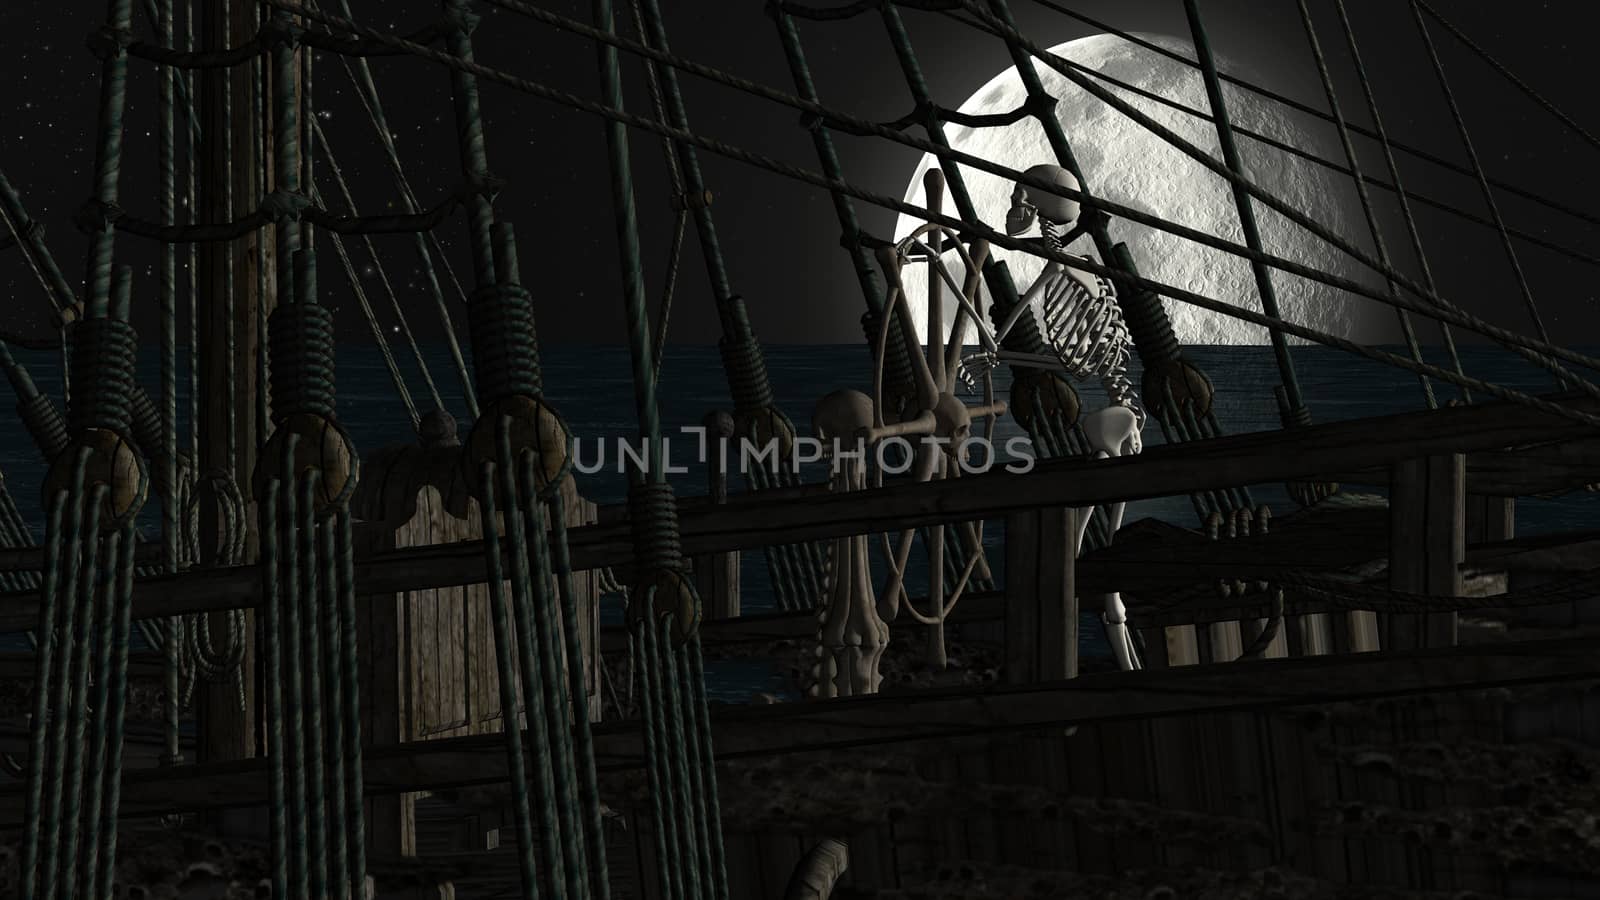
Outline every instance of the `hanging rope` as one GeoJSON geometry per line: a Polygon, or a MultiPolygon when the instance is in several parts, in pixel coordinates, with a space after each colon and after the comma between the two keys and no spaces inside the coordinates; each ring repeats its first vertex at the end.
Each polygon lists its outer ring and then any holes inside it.
{"type": "MultiPolygon", "coordinates": [[[[490,582],[490,605],[507,762],[512,785],[523,897],[532,900],[545,889],[553,896],[580,898],[607,895],[597,795],[574,599],[568,601],[570,573],[564,529],[558,532],[553,566],[543,502],[567,480],[572,462],[572,439],[560,417],[544,403],[531,297],[521,285],[513,229],[496,221],[488,202],[469,204],[469,232],[477,284],[468,309],[477,389],[485,408],[463,448],[464,475],[480,506],[490,582]],[[571,680],[563,679],[557,654],[566,652],[571,680]],[[527,722],[526,734],[517,722],[519,696],[527,722]],[[557,646],[557,622],[563,633],[557,646]]],[[[453,82],[461,161],[470,180],[488,178],[488,163],[475,79],[458,69],[453,82]]],[[[446,6],[447,44],[454,58],[472,59],[471,33],[477,22],[464,0],[453,0],[446,6]]]]}
{"type": "MultiPolygon", "coordinates": [[[[54,460],[45,483],[49,514],[28,775],[22,867],[22,895],[41,898],[99,896],[110,886],[114,863],[135,532],[133,523],[148,488],[144,463],[127,437],[135,342],[127,318],[132,275],[127,267],[118,269],[74,332],[72,361],[83,389],[70,411],[71,446],[54,460]]],[[[120,122],[120,73],[108,62],[104,124],[120,122]]],[[[115,145],[103,134],[100,172],[115,171],[115,145]]],[[[96,268],[109,258],[110,239],[97,246],[96,268]]],[[[115,176],[100,181],[100,196],[115,195],[115,176]]]]}
{"type": "Polygon", "coordinates": [[[267,713],[275,890],[286,896],[362,896],[365,880],[359,686],[348,502],[357,482],[359,461],[349,438],[336,422],[332,314],[317,302],[315,258],[311,250],[298,250],[293,257],[293,302],[280,304],[269,319],[272,409],[276,427],[261,453],[255,476],[261,539],[267,662],[267,713]]]}
{"type": "MultiPolygon", "coordinates": [[[[662,133],[663,150],[672,182],[676,226],[666,279],[666,293],[661,307],[652,352],[653,377],[659,378],[672,291],[677,279],[682,240],[688,219],[692,216],[723,332],[719,345],[735,408],[736,427],[740,437],[762,448],[776,441],[780,458],[774,468],[747,472],[748,485],[753,491],[798,486],[801,479],[791,460],[795,428],[774,402],[762,349],[751,327],[744,299],[731,288],[711,207],[712,195],[705,183],[695,148],[662,133]]],[[[792,610],[812,607],[823,594],[823,552],[818,544],[808,543],[763,548],[780,609],[792,610]]],[[[645,67],[655,120],[659,125],[688,130],[688,114],[674,68],[652,60],[645,67]]],[[[665,54],[669,46],[664,20],[657,0],[633,0],[632,7],[640,45],[665,54]]]]}
{"type": "MultiPolygon", "coordinates": [[[[684,570],[673,489],[666,481],[651,351],[626,130],[612,121],[605,127],[618,246],[624,275],[623,298],[641,440],[648,451],[641,470],[632,472],[629,500],[636,577],[626,610],[634,648],[641,651],[638,665],[649,760],[648,770],[658,853],[658,879],[663,897],[692,899],[726,895],[725,873],[707,868],[714,855],[706,843],[721,828],[706,821],[719,816],[690,784],[688,774],[693,767],[714,780],[709,751],[701,757],[683,737],[684,716],[695,714],[685,697],[676,673],[698,656],[699,644],[694,640],[700,615],[699,596],[684,570]]],[[[600,50],[601,94],[617,110],[623,105],[618,53],[612,47],[600,50]]],[[[596,28],[609,34],[615,29],[611,0],[594,0],[592,7],[596,28]]]]}

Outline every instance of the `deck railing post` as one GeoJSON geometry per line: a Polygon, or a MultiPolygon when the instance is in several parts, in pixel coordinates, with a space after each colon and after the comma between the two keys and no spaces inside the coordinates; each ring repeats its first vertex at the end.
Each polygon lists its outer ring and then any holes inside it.
{"type": "MultiPolygon", "coordinates": [[[[1460,453],[1404,460],[1391,467],[1389,585],[1397,591],[1444,596],[1459,596],[1462,589],[1461,565],[1465,556],[1465,457],[1460,453]]],[[[1395,650],[1454,646],[1456,639],[1456,613],[1450,612],[1419,614],[1391,614],[1383,617],[1382,649],[1395,650]]]]}
{"type": "MultiPolygon", "coordinates": [[[[729,551],[697,556],[692,565],[707,619],[737,618],[741,613],[741,595],[740,591],[741,551],[729,551]]],[[[727,501],[727,477],[726,464],[730,440],[734,430],[734,420],[727,412],[715,411],[707,415],[704,421],[708,471],[708,489],[712,504],[721,504],[727,501]]]]}
{"type": "Polygon", "coordinates": [[[1016,511],[1006,517],[1005,640],[1004,675],[1008,683],[1018,684],[1076,678],[1079,666],[1079,616],[1073,547],[1078,511],[1070,508],[1042,508],[1016,511]]]}

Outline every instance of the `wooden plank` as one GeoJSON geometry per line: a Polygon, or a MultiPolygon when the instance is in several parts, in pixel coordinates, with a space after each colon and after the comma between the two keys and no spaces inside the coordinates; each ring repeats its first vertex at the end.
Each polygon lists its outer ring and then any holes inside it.
{"type": "Polygon", "coordinates": [[[1166,666],[1171,667],[1191,666],[1200,664],[1200,651],[1198,635],[1194,625],[1176,625],[1163,628],[1166,666]]]}
{"type": "MultiPolygon", "coordinates": [[[[1068,775],[1071,799],[1078,801],[1108,796],[1106,781],[1106,755],[1104,727],[1098,724],[1079,728],[1070,737],[1058,732],[1056,753],[1063,757],[1068,775]]],[[[1115,844],[1105,831],[1095,829],[1094,811],[1078,810],[1069,813],[1064,808],[1063,815],[1069,815],[1075,834],[1077,856],[1081,872],[1088,874],[1112,874],[1116,872],[1114,854],[1115,844]]]]}
{"type": "MultiPolygon", "coordinates": [[[[1390,653],[1253,661],[1179,670],[1092,673],[1067,681],[1025,687],[991,686],[741,709],[713,715],[714,744],[719,761],[869,745],[1084,725],[1096,722],[1249,710],[1600,677],[1600,661],[1589,639],[1531,641],[1390,653]]],[[[503,782],[506,778],[504,744],[498,735],[474,735],[371,750],[363,761],[368,793],[377,794],[503,782]]],[[[123,814],[131,816],[220,807],[262,805],[266,798],[265,769],[258,760],[124,772],[123,814]]],[[[596,764],[601,771],[634,770],[644,765],[643,744],[634,722],[595,727],[596,764]]],[[[21,785],[0,788],[0,828],[21,823],[21,785]]]]}

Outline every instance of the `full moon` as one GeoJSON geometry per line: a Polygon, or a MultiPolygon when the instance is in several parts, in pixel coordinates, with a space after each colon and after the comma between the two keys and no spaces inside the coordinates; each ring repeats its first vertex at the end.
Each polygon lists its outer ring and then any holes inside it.
{"type": "MultiPolygon", "coordinates": [[[[1223,178],[1043,64],[1035,64],[1047,92],[1058,99],[1056,110],[1091,194],[1244,245],[1244,238],[1231,188],[1223,178]]],[[[1260,298],[1249,262],[1157,229],[1112,217],[1111,239],[1127,243],[1142,276],[1234,305],[1260,312],[1260,298]]],[[[1349,241],[1353,223],[1364,223],[1349,178],[1241,136],[1238,142],[1249,179],[1349,241]]],[[[1055,46],[1053,54],[1194,109],[1210,110],[1200,71],[1110,35],[1095,35],[1055,46]]],[[[1280,313],[1286,320],[1354,340],[1376,339],[1362,330],[1363,302],[1322,284],[1272,271],[1280,313]]],[[[944,131],[952,148],[1019,171],[1057,161],[1038,122],[1029,116],[1009,126],[984,128],[947,124],[944,131]]],[[[1360,264],[1258,202],[1253,203],[1265,251],[1334,274],[1371,284],[1360,264]]],[[[1316,136],[1270,101],[1226,84],[1222,85],[1233,123],[1329,159],[1344,159],[1335,135],[1316,136]]],[[[1162,298],[1180,343],[1237,345],[1266,343],[1267,329],[1169,298],[1162,298]]],[[[1222,159],[1213,123],[1106,84],[1107,88],[1218,160],[1222,159]]],[[[984,171],[960,167],[979,220],[1002,233],[1015,182],[984,171]]],[[[1016,68],[994,77],[958,108],[967,114],[1007,112],[1025,102],[1026,93],[1016,68]]],[[[927,283],[926,267],[909,265],[905,273],[906,297],[925,340],[927,283]]],[[[1020,293],[1036,278],[1044,263],[1028,254],[993,247],[992,257],[1006,260],[1020,293]]],[[[921,161],[906,193],[906,202],[924,207],[923,175],[938,160],[930,154],[921,161]]],[[[1144,34],[1145,39],[1183,54],[1190,48],[1169,38],[1144,34]]],[[[897,241],[923,222],[902,214],[896,225],[897,241]]],[[[1072,253],[1095,257],[1088,237],[1070,247],[1072,253]]],[[[954,322],[955,302],[945,290],[945,324],[954,322]]],[[[960,216],[947,188],[942,208],[946,215],[960,216]]],[[[958,281],[962,278],[959,259],[951,252],[945,259],[958,281]]],[[[1219,60],[1219,69],[1246,75],[1238,66],[1219,60]]],[[[964,340],[976,343],[969,323],[964,340]]],[[[1358,246],[1370,243],[1364,235],[1354,240],[1358,246]]]]}

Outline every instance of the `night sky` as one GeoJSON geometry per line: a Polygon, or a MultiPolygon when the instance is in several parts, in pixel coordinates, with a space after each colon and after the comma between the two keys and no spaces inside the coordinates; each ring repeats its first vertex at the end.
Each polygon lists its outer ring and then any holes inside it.
{"type": "MultiPolygon", "coordinates": [[[[541,341],[622,341],[621,302],[604,141],[599,119],[489,83],[483,85],[491,169],[509,184],[496,203],[500,217],[518,225],[524,280],[534,293],[541,341]]],[[[71,281],[82,277],[84,242],[70,219],[88,193],[99,66],[83,39],[105,16],[105,4],[91,0],[0,0],[0,166],[48,233],[48,242],[71,281]]],[[[747,299],[759,337],[768,342],[859,341],[860,298],[826,193],[702,152],[732,283],[747,299]]],[[[1586,143],[1510,87],[1452,38],[1434,33],[1489,174],[1582,209],[1600,211],[1599,149],[1586,143]]],[[[1600,11],[1592,2],[1498,3],[1434,0],[1435,7],[1553,103],[1588,127],[1598,128],[1587,47],[1600,11]]],[[[1466,160],[1404,5],[1394,0],[1353,0],[1348,4],[1392,135],[1459,162],[1466,160]]],[[[372,63],[401,155],[423,207],[459,182],[447,69],[415,58],[378,58],[372,63]]],[[[912,104],[877,14],[841,23],[802,23],[802,34],[823,101],[874,121],[892,120],[912,104]]],[[[758,1],[662,0],[673,51],[790,93],[793,87],[773,25],[758,1]]],[[[1321,108],[1325,105],[1294,2],[1286,0],[1202,3],[1216,53],[1265,74],[1271,88],[1321,108]]],[[[1519,331],[1530,326],[1494,233],[1424,209],[1418,216],[1442,291],[1470,310],[1519,331]]],[[[591,98],[599,95],[594,49],[582,38],[479,3],[484,20],[476,39],[478,61],[591,98]]],[[[703,133],[815,170],[818,163],[796,113],[682,74],[691,123],[703,133]]],[[[315,107],[364,212],[393,209],[394,195],[380,149],[338,62],[322,55],[314,79],[315,107]]],[[[1002,43],[934,13],[903,11],[935,98],[952,108],[1009,63],[1002,43]]],[[[1595,268],[1524,244],[1518,249],[1554,338],[1568,344],[1600,344],[1595,268]]],[[[631,135],[649,295],[660,296],[673,220],[659,138],[635,131],[631,135]]],[[[137,216],[154,219],[156,87],[151,64],[134,60],[122,204],[137,216]]],[[[920,153],[885,141],[836,135],[849,181],[900,197],[920,153]]],[[[1,329],[36,337],[48,334],[49,306],[16,250],[0,251],[1,329]]],[[[692,227],[674,307],[671,340],[704,344],[719,334],[692,227]]],[[[1189,39],[1180,0],[1068,0],[1074,9],[1130,30],[1189,39]]],[[[1512,224],[1586,253],[1600,255],[1596,225],[1502,195],[1501,209],[1512,224]]],[[[406,237],[382,237],[383,257],[415,327],[424,335],[437,325],[406,237]]],[[[400,34],[434,21],[438,4],[421,0],[351,0],[359,20],[400,34]]],[[[1402,157],[1407,186],[1477,212],[1485,209],[1474,182],[1402,157]]],[[[1311,0],[1351,118],[1367,123],[1330,1],[1311,0]]],[[[137,265],[136,324],[154,336],[154,246],[141,238],[123,237],[118,258],[137,265]]],[[[1025,0],[1012,4],[1024,32],[1046,47],[1096,31],[1025,0]]],[[[368,332],[326,242],[322,249],[324,302],[337,308],[341,335],[360,341],[368,332]]],[[[469,273],[461,215],[439,228],[459,272],[469,273]]],[[[650,112],[642,68],[625,57],[629,109],[650,112]]],[[[866,231],[889,237],[895,214],[857,204],[866,231]]],[[[588,22],[589,3],[547,0],[540,7],[588,22]]],[[[378,303],[377,274],[357,242],[348,244],[378,303]]],[[[1404,246],[1389,197],[1381,193],[1391,246],[1404,246]]],[[[1383,171],[1375,146],[1362,142],[1365,169],[1383,171]]],[[[617,10],[624,34],[634,34],[628,5],[617,10]]],[[[150,34],[138,2],[137,30],[150,34]]]]}

